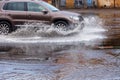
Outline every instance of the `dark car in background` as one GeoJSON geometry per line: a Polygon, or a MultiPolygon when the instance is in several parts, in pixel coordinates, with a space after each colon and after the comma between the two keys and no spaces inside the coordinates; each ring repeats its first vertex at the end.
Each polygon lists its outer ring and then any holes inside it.
{"type": "Polygon", "coordinates": [[[71,26],[73,27],[79,25],[77,24],[81,24],[81,29],[82,29],[84,25],[83,21],[84,21],[83,17],[79,14],[71,12],[63,11],[61,11],[53,6],[43,1],[39,0],[2,0],[4,1],[0,1],[0,34],[7,34],[11,32],[15,29],[15,26],[25,24],[23,23],[29,22],[27,23],[32,22],[37,22],[37,23],[41,22],[47,24],[54,24],[54,26],[58,28],[61,27],[67,29],[71,26]]]}

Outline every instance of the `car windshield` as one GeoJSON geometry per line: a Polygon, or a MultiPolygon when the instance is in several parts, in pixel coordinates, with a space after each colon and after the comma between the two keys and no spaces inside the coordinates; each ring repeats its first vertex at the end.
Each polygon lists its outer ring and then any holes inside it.
{"type": "Polygon", "coordinates": [[[46,7],[53,12],[56,12],[60,10],[55,7],[45,2],[41,2],[42,5],[46,7]]]}

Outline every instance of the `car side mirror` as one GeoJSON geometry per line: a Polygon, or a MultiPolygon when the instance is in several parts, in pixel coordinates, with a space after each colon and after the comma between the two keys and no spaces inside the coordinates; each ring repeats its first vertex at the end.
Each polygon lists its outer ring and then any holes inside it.
{"type": "Polygon", "coordinates": [[[49,12],[46,10],[41,11],[45,14],[47,14],[49,12]]]}

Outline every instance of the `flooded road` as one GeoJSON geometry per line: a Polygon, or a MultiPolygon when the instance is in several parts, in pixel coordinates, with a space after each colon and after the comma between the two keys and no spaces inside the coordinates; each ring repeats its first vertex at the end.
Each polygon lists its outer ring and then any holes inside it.
{"type": "Polygon", "coordinates": [[[111,14],[99,14],[99,16],[105,20],[104,26],[105,25],[107,30],[109,30],[105,33],[107,37],[107,38],[104,42],[103,40],[103,45],[112,46],[119,48],[120,48],[120,14],[115,12],[111,14]]]}
{"type": "Polygon", "coordinates": [[[77,30],[77,29],[71,32],[60,32],[56,30],[52,29],[45,31],[35,31],[31,30],[28,28],[19,29],[15,32],[6,36],[0,36],[0,80],[120,80],[120,32],[119,21],[119,15],[117,14],[85,14],[87,13],[83,14],[85,21],[85,28],[81,31],[77,30]]]}

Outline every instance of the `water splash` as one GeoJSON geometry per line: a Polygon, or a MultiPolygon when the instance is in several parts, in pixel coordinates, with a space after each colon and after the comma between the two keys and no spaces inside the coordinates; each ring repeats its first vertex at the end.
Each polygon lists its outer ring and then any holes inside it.
{"type": "Polygon", "coordinates": [[[11,34],[10,34],[7,36],[0,36],[1,40],[0,39],[1,43],[3,41],[19,43],[36,43],[34,42],[44,43],[48,42],[49,43],[61,43],[59,42],[64,43],[76,42],[87,41],[91,41],[97,39],[101,39],[105,38],[105,36],[99,33],[101,33],[105,31],[105,29],[101,26],[103,26],[102,24],[102,20],[100,18],[93,16],[88,16],[90,17],[85,17],[85,27],[84,29],[80,31],[77,29],[76,29],[72,31],[61,32],[48,25],[43,24],[41,23],[33,24],[27,25],[29,24],[24,24],[27,26],[24,28],[19,29],[11,34]],[[40,26],[40,29],[37,29],[37,26],[40,26]]]}
{"type": "MultiPolygon", "coordinates": [[[[17,53],[14,51],[18,51],[15,47],[19,48],[28,55],[32,55],[31,59],[33,59],[33,55],[37,55],[37,58],[46,57],[51,57],[58,58],[57,56],[61,57],[62,54],[65,57],[61,58],[60,59],[60,60],[64,60],[68,58],[68,61],[71,61],[71,63],[66,65],[60,69],[61,70],[56,71],[55,75],[53,73],[47,74],[45,73],[50,71],[46,70],[48,71],[45,70],[48,69],[53,70],[49,66],[46,69],[43,65],[43,69],[39,69],[41,70],[43,75],[38,75],[38,77],[42,77],[39,79],[46,79],[53,80],[52,76],[54,76],[59,75],[57,77],[58,79],[61,78],[61,80],[75,80],[79,79],[90,80],[94,79],[95,80],[101,79],[101,74],[103,79],[104,80],[110,78],[110,76],[114,76],[112,70],[116,70],[116,66],[115,68],[111,68],[111,65],[109,68],[104,66],[95,66],[97,67],[90,66],[87,64],[85,64],[86,63],[90,63],[95,64],[98,62],[97,64],[99,64],[106,62],[104,59],[108,61],[109,62],[113,60],[112,57],[109,56],[104,53],[104,51],[100,52],[101,51],[92,51],[85,48],[78,43],[84,43],[87,45],[94,45],[99,40],[101,40],[105,38],[105,34],[101,34],[106,31],[103,27],[102,20],[99,18],[95,16],[88,16],[90,17],[85,17],[85,28],[81,31],[76,30],[70,33],[65,33],[54,30],[54,28],[50,28],[49,30],[45,31],[40,30],[36,31],[36,29],[32,26],[31,25],[32,28],[27,27],[20,29],[13,33],[9,35],[5,36],[0,36],[0,43],[4,43],[2,44],[8,43],[12,44],[14,50],[12,50],[8,53],[17,53]],[[82,67],[80,64],[80,63],[82,63],[86,65],[82,67]],[[108,77],[104,76],[104,74],[108,74],[108,77]],[[85,63],[83,62],[86,60],[86,62],[85,63]],[[47,75],[47,79],[46,77],[47,75]]],[[[30,66],[26,68],[26,66],[21,68],[20,70],[26,70],[25,72],[33,69],[33,68],[37,70],[42,67],[39,64],[36,69],[35,66],[37,65],[32,66],[34,67],[30,67],[30,66]]],[[[14,66],[9,66],[8,66],[8,68],[11,68],[12,67],[13,70],[14,66]]],[[[114,71],[115,74],[119,74],[119,72],[116,73],[116,71],[114,71]]],[[[19,66],[16,68],[14,69],[18,70],[19,66]]],[[[38,25],[39,26],[41,24],[37,24],[34,26],[38,25]]],[[[16,58],[15,56],[12,57],[16,58]]],[[[35,77],[36,79],[36,76],[32,76],[35,77]]],[[[46,26],[50,27],[47,25],[46,25],[46,26]]],[[[119,51],[116,52],[119,53],[119,51]]],[[[63,61],[58,61],[61,62],[63,61]]],[[[33,72],[32,70],[31,73],[33,72]]],[[[10,74],[13,75],[15,74],[10,74]]]]}

